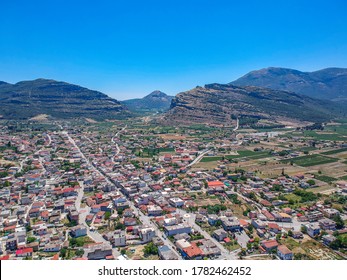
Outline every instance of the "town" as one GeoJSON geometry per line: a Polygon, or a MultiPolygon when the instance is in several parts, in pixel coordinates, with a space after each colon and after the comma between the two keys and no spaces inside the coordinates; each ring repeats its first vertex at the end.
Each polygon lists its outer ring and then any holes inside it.
{"type": "Polygon", "coordinates": [[[246,126],[238,119],[230,127],[196,125],[175,127],[152,124],[143,119],[133,119],[124,122],[66,121],[39,122],[33,121],[0,121],[0,259],[139,260],[176,260],[209,259],[232,260],[237,259],[254,260],[279,259],[283,260],[302,259],[347,259],[347,121],[328,123],[322,126],[257,128],[246,126]]]}

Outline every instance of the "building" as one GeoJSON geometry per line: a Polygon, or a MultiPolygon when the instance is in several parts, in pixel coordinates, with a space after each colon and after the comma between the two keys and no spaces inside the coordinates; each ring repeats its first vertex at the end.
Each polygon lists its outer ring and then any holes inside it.
{"type": "Polygon", "coordinates": [[[251,223],[254,228],[259,229],[265,229],[266,227],[266,223],[260,220],[261,219],[255,219],[257,220],[252,220],[251,223]]]}
{"type": "Polygon", "coordinates": [[[154,205],[149,205],[148,204],[147,209],[148,216],[158,216],[162,215],[162,208],[160,206],[154,205]]]}
{"type": "Polygon", "coordinates": [[[178,260],[178,257],[174,251],[169,247],[167,245],[163,245],[158,247],[158,251],[160,259],[165,260],[178,260]]]}
{"type": "Polygon", "coordinates": [[[75,238],[83,236],[86,236],[87,234],[87,229],[86,227],[82,225],[77,225],[79,226],[72,227],[70,232],[71,236],[75,238]]]}
{"type": "Polygon", "coordinates": [[[267,253],[271,253],[273,250],[277,249],[278,245],[279,245],[277,241],[275,240],[265,240],[261,242],[261,245],[267,253]]]}
{"type": "Polygon", "coordinates": [[[320,228],[318,224],[311,224],[313,223],[306,225],[307,233],[310,237],[314,238],[317,234],[318,236],[320,232],[320,228]]]}
{"type": "Polygon", "coordinates": [[[152,241],[152,240],[156,235],[154,228],[150,227],[145,227],[147,228],[142,228],[140,231],[140,237],[144,243],[148,243],[148,242],[152,241]]]}
{"type": "Polygon", "coordinates": [[[237,231],[241,231],[242,229],[239,221],[237,217],[226,217],[221,219],[222,225],[225,231],[230,231],[234,232],[237,231]]]}
{"type": "Polygon", "coordinates": [[[115,230],[113,237],[113,242],[115,247],[121,247],[126,246],[126,236],[124,231],[120,230],[116,231],[115,230]]]}
{"type": "Polygon", "coordinates": [[[322,219],[318,221],[320,226],[323,230],[336,230],[336,222],[330,219],[326,218],[325,218],[323,219],[322,219]]]}
{"type": "Polygon", "coordinates": [[[102,243],[98,243],[98,244],[90,246],[86,248],[84,248],[84,257],[88,258],[88,260],[97,260],[106,259],[106,257],[111,256],[112,256],[112,248],[110,245],[102,243]]]}
{"type": "Polygon", "coordinates": [[[178,234],[185,233],[190,234],[191,232],[191,227],[187,224],[177,224],[179,225],[168,226],[164,226],[165,233],[169,236],[172,236],[178,234]]]}
{"type": "Polygon", "coordinates": [[[192,243],[191,246],[187,247],[182,250],[182,256],[186,259],[192,260],[195,259],[202,259],[204,253],[203,252],[195,243],[192,243]]]}
{"type": "Polygon", "coordinates": [[[209,214],[208,217],[208,223],[212,226],[216,224],[218,220],[219,221],[220,220],[218,216],[215,214],[209,214]]]}
{"type": "Polygon", "coordinates": [[[340,213],[339,211],[333,208],[326,208],[322,210],[322,212],[324,215],[325,216],[328,218],[330,218],[330,219],[335,217],[339,215],[340,213]]]}
{"type": "Polygon", "coordinates": [[[218,229],[214,231],[213,236],[215,238],[217,239],[215,240],[222,241],[228,236],[228,235],[226,231],[222,229],[218,229]]]}
{"type": "Polygon", "coordinates": [[[33,252],[33,248],[22,248],[24,249],[20,249],[16,250],[16,257],[31,257],[33,252]]]}
{"type": "Polygon", "coordinates": [[[277,248],[277,253],[278,257],[282,260],[292,260],[293,258],[293,252],[286,247],[288,246],[283,245],[279,245],[277,248]]]}
{"type": "Polygon", "coordinates": [[[184,206],[184,202],[181,198],[175,197],[173,197],[168,200],[171,206],[172,205],[173,207],[180,208],[178,207],[182,207],[184,206]]]}

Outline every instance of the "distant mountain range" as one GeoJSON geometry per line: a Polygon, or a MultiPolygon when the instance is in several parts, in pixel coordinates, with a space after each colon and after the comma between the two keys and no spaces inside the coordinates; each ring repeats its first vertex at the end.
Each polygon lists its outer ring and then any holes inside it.
{"type": "Polygon", "coordinates": [[[120,102],[124,105],[131,111],[134,113],[159,112],[157,111],[162,112],[168,110],[170,107],[171,101],[174,97],[175,96],[170,96],[158,90],[154,91],[148,95],[142,98],[132,99],[126,100],[120,102]]]}
{"type": "Polygon", "coordinates": [[[160,117],[164,122],[185,123],[230,123],[231,119],[237,117],[263,119],[277,122],[278,121],[292,120],[314,122],[321,122],[340,117],[346,117],[347,105],[347,69],[339,68],[329,68],[313,72],[302,72],[291,69],[270,67],[262,70],[253,71],[229,84],[210,84],[180,93],[175,98],[160,91],[155,91],[142,98],[126,100],[120,102],[100,92],[64,82],[45,79],[39,79],[31,81],[24,81],[13,84],[0,81],[0,118],[13,119],[28,119],[41,115],[47,115],[53,118],[89,118],[97,120],[116,119],[121,119],[157,113],[164,113],[160,117]]]}
{"type": "Polygon", "coordinates": [[[96,120],[107,119],[123,118],[130,115],[126,108],[116,100],[109,97],[103,93],[68,83],[45,79],[35,79],[37,80],[19,82],[15,84],[0,82],[0,116],[7,119],[26,119],[34,117],[41,114],[45,114],[55,118],[78,118],[80,117],[98,119],[96,120]]]}
{"type": "Polygon", "coordinates": [[[230,83],[237,86],[255,86],[287,91],[306,95],[311,97],[336,101],[345,100],[347,101],[347,68],[328,68],[312,72],[303,72],[291,69],[270,67],[264,69],[253,71],[230,83]]]}
{"type": "Polygon", "coordinates": [[[346,112],[346,108],[339,106],[334,102],[325,100],[315,99],[304,95],[283,91],[251,86],[240,87],[229,84],[211,84],[204,87],[197,87],[191,90],[178,94],[172,101],[170,110],[163,117],[163,122],[184,123],[210,123],[230,125],[232,118],[238,117],[270,120],[275,122],[282,121],[293,121],[291,120],[314,122],[323,122],[342,115],[346,112]]]}

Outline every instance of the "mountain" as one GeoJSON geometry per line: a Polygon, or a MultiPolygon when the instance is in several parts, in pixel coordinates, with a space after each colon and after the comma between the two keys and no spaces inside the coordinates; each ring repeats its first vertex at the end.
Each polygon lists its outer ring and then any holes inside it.
{"type": "Polygon", "coordinates": [[[184,92],[178,94],[172,101],[170,110],[163,116],[162,121],[166,123],[208,123],[223,124],[227,125],[231,123],[231,119],[237,116],[246,119],[258,120],[262,119],[274,122],[289,121],[297,121],[320,122],[325,121],[344,114],[347,109],[337,106],[335,102],[323,100],[314,99],[304,95],[282,91],[250,86],[240,87],[228,84],[210,84],[203,87],[197,87],[191,90],[184,92]]]}
{"type": "Polygon", "coordinates": [[[25,119],[34,117],[41,114],[45,114],[57,118],[73,118],[82,117],[96,119],[96,120],[121,118],[130,114],[118,101],[100,92],[88,89],[80,86],[58,81],[45,79],[35,79],[37,80],[19,82],[15,84],[0,83],[0,114],[3,118],[10,119],[25,119]]]}
{"type": "Polygon", "coordinates": [[[264,69],[253,71],[230,83],[237,86],[256,86],[293,92],[306,95],[311,97],[338,101],[343,100],[347,100],[347,68],[328,68],[312,72],[303,72],[291,69],[270,67],[264,69]]]}
{"type": "Polygon", "coordinates": [[[131,111],[135,113],[158,112],[162,112],[168,110],[170,107],[171,101],[173,98],[173,96],[170,96],[158,90],[157,90],[155,91],[154,91],[148,95],[142,98],[132,99],[121,101],[122,105],[123,104],[131,111]]]}

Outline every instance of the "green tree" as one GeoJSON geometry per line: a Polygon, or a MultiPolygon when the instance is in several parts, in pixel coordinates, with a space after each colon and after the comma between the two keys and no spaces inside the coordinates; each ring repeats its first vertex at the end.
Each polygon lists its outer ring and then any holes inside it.
{"type": "Polygon", "coordinates": [[[155,246],[153,242],[151,242],[146,245],[145,246],[143,252],[144,250],[144,254],[149,255],[156,255],[158,254],[158,250],[157,246],[155,246]]]}

